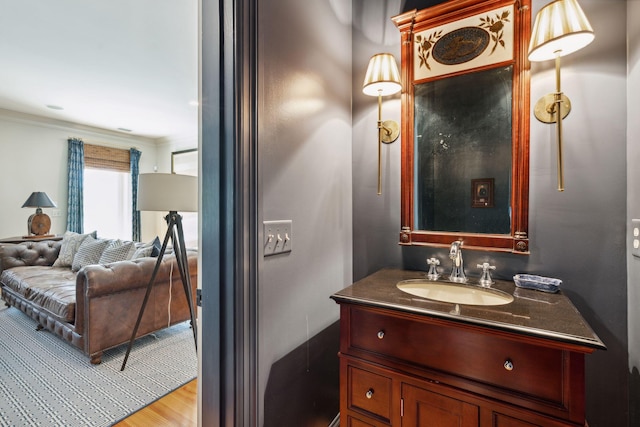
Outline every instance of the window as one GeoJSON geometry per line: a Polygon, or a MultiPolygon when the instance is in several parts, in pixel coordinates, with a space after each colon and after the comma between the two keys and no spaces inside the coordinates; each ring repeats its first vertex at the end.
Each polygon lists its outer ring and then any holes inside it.
{"type": "Polygon", "coordinates": [[[95,230],[103,237],[131,240],[132,236],[132,196],[129,151],[127,150],[84,144],[85,165],[84,174],[84,225],[84,230],[88,232],[95,230]]]}
{"type": "Polygon", "coordinates": [[[131,176],[129,172],[90,168],[85,167],[84,176],[84,229],[87,233],[96,229],[101,237],[118,238],[125,240],[131,240],[132,232],[132,223],[131,176]]]}

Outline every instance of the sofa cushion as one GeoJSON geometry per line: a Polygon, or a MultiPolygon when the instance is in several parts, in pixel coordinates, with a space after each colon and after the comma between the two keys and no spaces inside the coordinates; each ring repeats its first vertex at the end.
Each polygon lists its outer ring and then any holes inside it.
{"type": "Polygon", "coordinates": [[[72,267],[74,257],[83,240],[90,235],[95,238],[97,237],[96,230],[88,234],[81,234],[69,231],[67,231],[63,236],[62,245],[58,257],[52,266],[57,267],[72,267]]]}
{"type": "Polygon", "coordinates": [[[110,241],[105,239],[96,239],[91,236],[87,236],[82,242],[74,256],[72,267],[72,271],[77,271],[86,265],[97,264],[101,257],[106,247],[109,245],[110,241]]]}
{"type": "Polygon", "coordinates": [[[76,274],[68,268],[58,268],[43,266],[22,266],[3,271],[0,280],[3,285],[30,301],[63,320],[72,323],[75,319],[76,279],[76,274]]]}
{"type": "Polygon", "coordinates": [[[130,259],[136,259],[146,257],[157,257],[161,249],[161,243],[158,237],[156,235],[155,239],[147,243],[142,244],[138,245],[134,253],[130,259]]]}
{"type": "Polygon", "coordinates": [[[106,264],[125,260],[129,260],[133,254],[135,250],[135,246],[134,242],[130,241],[123,241],[119,239],[111,241],[109,245],[105,249],[102,254],[97,264],[106,264]]]}

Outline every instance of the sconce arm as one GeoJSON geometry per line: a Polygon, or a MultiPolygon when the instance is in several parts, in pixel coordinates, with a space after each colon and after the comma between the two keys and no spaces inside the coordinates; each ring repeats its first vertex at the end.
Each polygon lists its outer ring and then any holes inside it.
{"type": "Polygon", "coordinates": [[[557,133],[557,178],[558,186],[557,190],[561,192],[564,191],[563,159],[562,132],[562,124],[563,118],[562,109],[563,95],[561,89],[561,81],[560,54],[556,53],[555,63],[556,73],[556,81],[555,106],[556,129],[557,133]]]}

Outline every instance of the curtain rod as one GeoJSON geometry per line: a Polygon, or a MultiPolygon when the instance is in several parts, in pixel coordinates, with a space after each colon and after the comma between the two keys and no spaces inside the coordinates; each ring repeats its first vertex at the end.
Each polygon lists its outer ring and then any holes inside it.
{"type": "MultiPolygon", "coordinates": [[[[85,140],[81,137],[69,136],[68,139],[74,139],[82,141],[92,145],[96,145],[111,148],[121,148],[119,147],[115,146],[108,144],[110,145],[103,145],[108,143],[91,140],[85,140]]],[[[138,150],[141,150],[136,146],[131,146],[130,148],[138,150]]]]}

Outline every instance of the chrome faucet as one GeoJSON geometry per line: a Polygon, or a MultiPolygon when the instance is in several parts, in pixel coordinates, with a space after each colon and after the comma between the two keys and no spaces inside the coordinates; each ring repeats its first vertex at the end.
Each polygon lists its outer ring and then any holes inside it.
{"type": "Polygon", "coordinates": [[[460,283],[465,283],[467,279],[464,272],[464,266],[461,248],[463,241],[454,241],[451,245],[450,250],[449,257],[453,262],[451,273],[449,279],[450,281],[460,283]]]}

